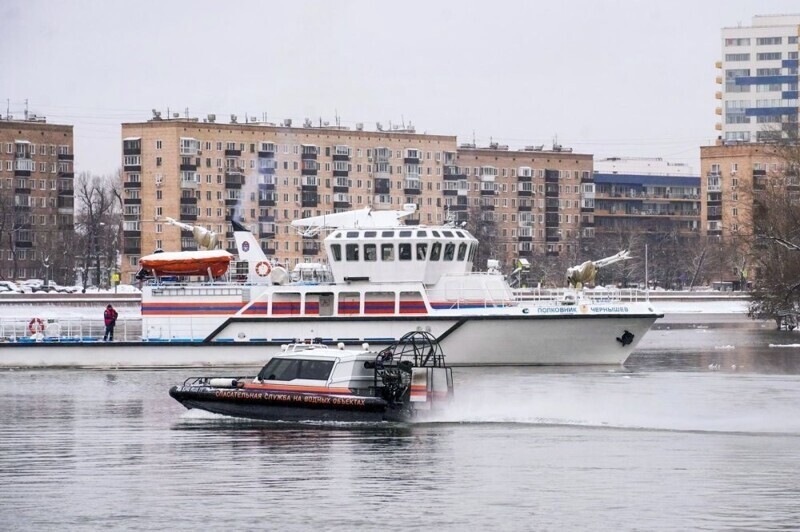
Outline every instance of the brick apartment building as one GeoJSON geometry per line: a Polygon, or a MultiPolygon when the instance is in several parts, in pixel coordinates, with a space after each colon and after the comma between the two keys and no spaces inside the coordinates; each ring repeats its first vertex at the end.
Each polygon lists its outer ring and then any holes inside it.
{"type": "Polygon", "coordinates": [[[591,235],[591,209],[581,209],[581,185],[592,187],[592,156],[555,148],[547,151],[535,146],[517,152],[496,144],[486,148],[458,144],[455,136],[416,133],[412,128],[370,131],[329,126],[254,123],[217,123],[213,114],[204,120],[186,118],[160,119],[122,125],[124,205],[123,282],[130,282],[138,269],[138,258],[155,250],[195,250],[191,234],[169,225],[166,218],[207,227],[222,236],[222,247],[235,252],[235,246],[227,219],[233,216],[255,231],[268,257],[291,268],[297,263],[323,260],[320,237],[301,237],[288,225],[293,219],[370,206],[377,209],[399,208],[408,203],[417,203],[418,210],[409,223],[441,224],[449,218],[466,222],[470,213],[479,213],[482,221],[495,223],[503,261],[539,252],[553,254],[570,250],[580,230],[581,210],[591,235]]]}
{"type": "Polygon", "coordinates": [[[73,155],[73,127],[69,125],[48,124],[43,117],[30,115],[20,121],[9,117],[0,119],[0,278],[10,280],[50,277],[60,282],[73,282],[73,265],[60,262],[66,239],[74,233],[73,180],[74,176],[73,155]]]}

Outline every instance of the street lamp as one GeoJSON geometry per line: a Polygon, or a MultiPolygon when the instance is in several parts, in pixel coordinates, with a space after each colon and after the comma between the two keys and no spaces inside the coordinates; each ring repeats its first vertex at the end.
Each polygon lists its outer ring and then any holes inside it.
{"type": "Polygon", "coordinates": [[[45,286],[49,288],[49,270],[51,265],[50,263],[50,259],[49,255],[43,258],[42,263],[46,270],[45,282],[45,286]]]}

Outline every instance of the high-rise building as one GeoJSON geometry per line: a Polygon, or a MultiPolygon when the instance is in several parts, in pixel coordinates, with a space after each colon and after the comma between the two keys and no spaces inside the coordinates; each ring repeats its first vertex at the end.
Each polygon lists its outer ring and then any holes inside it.
{"type": "Polygon", "coordinates": [[[722,89],[717,92],[717,99],[721,101],[721,106],[717,108],[717,113],[722,118],[716,129],[721,130],[721,140],[725,142],[760,142],[798,133],[798,64],[800,25],[800,15],[776,15],[772,16],[753,16],[752,26],[744,26],[722,29],[722,57],[717,66],[721,71],[716,80],[722,89]]]}
{"type": "Polygon", "coordinates": [[[64,262],[64,249],[74,232],[73,163],[73,127],[69,125],[48,124],[44,118],[26,114],[26,118],[18,120],[8,117],[0,118],[0,278],[15,280],[49,277],[63,283],[74,282],[74,265],[64,262]]]}

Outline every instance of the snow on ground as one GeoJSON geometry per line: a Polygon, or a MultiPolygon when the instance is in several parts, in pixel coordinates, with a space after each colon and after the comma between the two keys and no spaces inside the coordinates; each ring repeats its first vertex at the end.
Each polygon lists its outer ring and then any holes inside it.
{"type": "MultiPolygon", "coordinates": [[[[40,304],[32,305],[26,304],[0,305],[0,320],[28,320],[35,317],[45,320],[103,320],[103,313],[107,304],[97,303],[78,307],[74,306],[50,304],[40,304]]],[[[139,307],[127,307],[114,302],[110,302],[118,312],[120,319],[139,319],[141,315],[139,307]]]]}

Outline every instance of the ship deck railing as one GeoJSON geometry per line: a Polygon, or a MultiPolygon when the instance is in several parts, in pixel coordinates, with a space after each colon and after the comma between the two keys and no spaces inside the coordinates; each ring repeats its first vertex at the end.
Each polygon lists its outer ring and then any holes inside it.
{"type": "MultiPolygon", "coordinates": [[[[2,317],[0,321],[0,343],[73,343],[102,342],[105,331],[105,326],[103,320],[76,318],[41,318],[43,330],[39,327],[38,322],[34,322],[33,327],[34,332],[31,332],[31,319],[9,318],[2,317]]],[[[114,341],[141,341],[142,319],[118,319],[114,331],[114,341]]]]}
{"type": "Polygon", "coordinates": [[[645,290],[631,288],[617,289],[585,289],[580,292],[570,288],[521,288],[523,289],[512,289],[515,300],[524,303],[551,304],[555,303],[572,304],[579,300],[589,301],[597,304],[619,302],[646,302],[650,300],[650,293],[645,290]]]}

